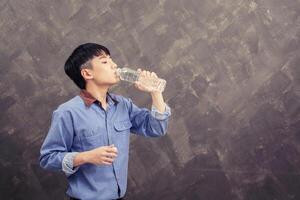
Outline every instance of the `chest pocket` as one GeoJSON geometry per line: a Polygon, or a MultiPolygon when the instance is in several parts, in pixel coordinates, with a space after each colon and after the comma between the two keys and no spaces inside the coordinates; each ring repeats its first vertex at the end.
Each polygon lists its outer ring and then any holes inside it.
{"type": "Polygon", "coordinates": [[[130,133],[130,129],[132,126],[131,122],[129,121],[131,120],[125,120],[123,121],[118,121],[114,122],[114,127],[117,133],[130,133]]]}
{"type": "Polygon", "coordinates": [[[104,138],[105,140],[104,135],[106,133],[102,131],[104,130],[99,127],[92,130],[86,130],[80,137],[82,149],[85,151],[91,150],[97,148],[101,146],[104,146],[105,143],[104,138]]]}

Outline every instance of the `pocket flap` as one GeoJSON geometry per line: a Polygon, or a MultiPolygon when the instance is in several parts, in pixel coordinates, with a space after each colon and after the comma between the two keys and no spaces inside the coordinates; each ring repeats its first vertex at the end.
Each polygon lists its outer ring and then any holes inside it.
{"type": "Polygon", "coordinates": [[[133,126],[132,125],[130,121],[131,120],[126,120],[124,121],[120,121],[114,122],[114,126],[116,130],[121,131],[129,129],[133,126]]]}

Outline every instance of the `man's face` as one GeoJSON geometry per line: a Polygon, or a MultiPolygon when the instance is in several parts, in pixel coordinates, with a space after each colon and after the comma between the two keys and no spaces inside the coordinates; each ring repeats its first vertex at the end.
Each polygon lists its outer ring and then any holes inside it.
{"type": "Polygon", "coordinates": [[[106,85],[110,86],[115,84],[119,82],[120,80],[116,74],[117,65],[113,61],[111,57],[110,56],[103,53],[99,56],[95,56],[90,62],[91,67],[88,70],[90,71],[92,78],[91,80],[93,80],[95,84],[100,85],[106,85]]]}

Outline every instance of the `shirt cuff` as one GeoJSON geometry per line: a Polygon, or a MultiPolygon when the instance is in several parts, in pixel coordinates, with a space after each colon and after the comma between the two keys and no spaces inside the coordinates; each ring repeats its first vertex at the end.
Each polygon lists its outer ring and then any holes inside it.
{"type": "Polygon", "coordinates": [[[79,168],[79,166],[75,168],[73,167],[73,163],[74,157],[79,153],[77,152],[70,152],[72,153],[67,153],[64,157],[62,163],[62,168],[63,172],[67,175],[65,176],[69,176],[75,173],[79,168]]]}
{"type": "Polygon", "coordinates": [[[159,112],[156,107],[152,105],[151,114],[154,118],[160,120],[164,120],[168,118],[169,118],[170,114],[171,116],[171,111],[170,107],[166,104],[165,105],[165,111],[163,112],[159,112]]]}

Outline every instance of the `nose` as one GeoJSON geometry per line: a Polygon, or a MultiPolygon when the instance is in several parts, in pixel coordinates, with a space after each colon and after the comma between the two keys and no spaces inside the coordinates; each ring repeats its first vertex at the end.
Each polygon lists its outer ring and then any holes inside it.
{"type": "Polygon", "coordinates": [[[113,70],[114,69],[116,69],[117,68],[117,64],[112,60],[111,61],[113,70]]]}

